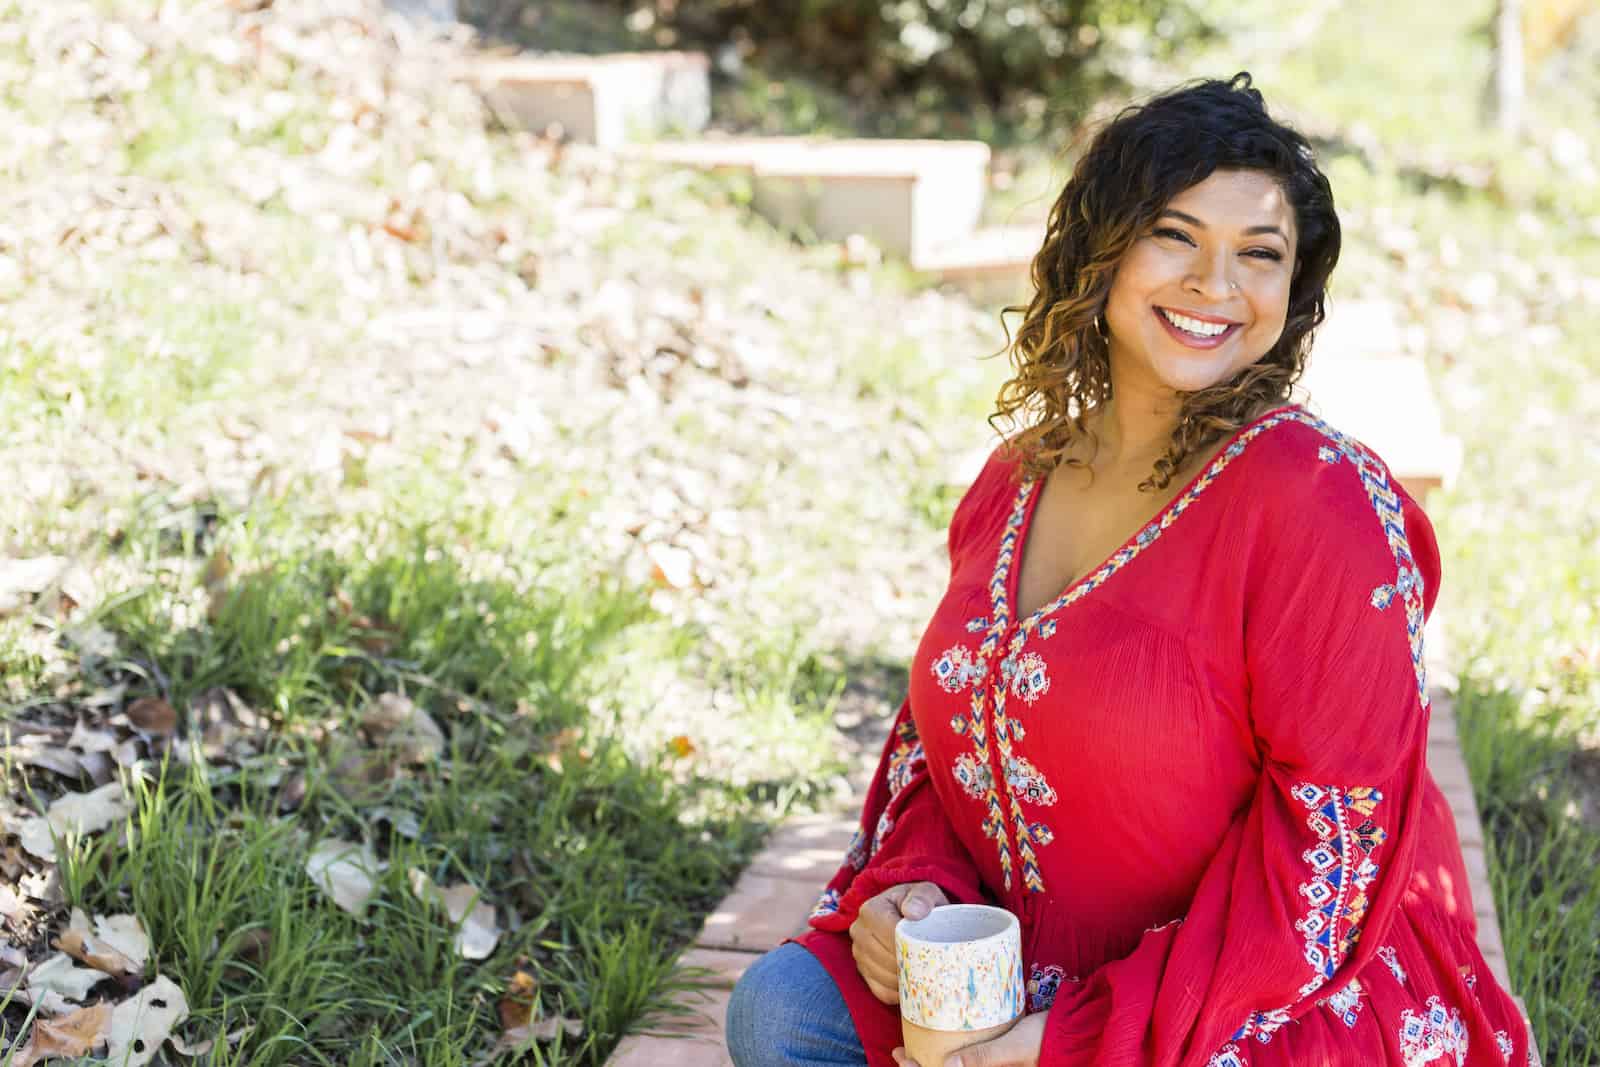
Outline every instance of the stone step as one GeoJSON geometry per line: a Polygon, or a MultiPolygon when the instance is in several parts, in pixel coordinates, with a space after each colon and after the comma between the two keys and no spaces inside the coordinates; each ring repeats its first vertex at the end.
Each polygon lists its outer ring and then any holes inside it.
{"type": "Polygon", "coordinates": [[[724,1029],[727,1007],[731,994],[730,988],[701,987],[681,992],[674,1001],[686,1014],[659,1022],[646,1030],[631,1034],[622,1040],[607,1061],[607,1067],[733,1067],[725,1044],[724,1029]]]}
{"type": "MultiPolygon", "coordinates": [[[[1296,384],[1293,399],[1371,448],[1389,467],[1410,495],[1425,505],[1428,492],[1453,484],[1462,463],[1462,447],[1458,439],[1445,433],[1440,412],[1422,358],[1396,353],[1374,355],[1342,349],[1336,342],[1325,345],[1319,335],[1302,379],[1296,384]]],[[[1329,310],[1329,323],[1337,322],[1338,310],[1329,310]]]]}
{"type": "Polygon", "coordinates": [[[995,305],[1025,303],[1032,295],[1031,264],[1043,241],[1045,227],[1041,224],[984,227],[928,250],[911,264],[917,271],[931,275],[936,282],[956,287],[980,303],[995,305]]]}
{"type": "Polygon", "coordinates": [[[990,151],[983,142],[944,140],[842,139],[795,137],[737,137],[631,145],[624,154],[637,158],[750,175],[754,208],[778,227],[821,240],[842,240],[854,234],[864,235],[889,254],[912,261],[973,231],[982,212],[990,151]]]}
{"type": "Polygon", "coordinates": [[[510,124],[541,133],[556,124],[565,138],[614,149],[631,140],[654,137],[666,133],[694,133],[703,129],[710,117],[709,61],[705,53],[665,51],[598,55],[527,54],[478,58],[463,73],[479,88],[492,108],[510,124]]]}

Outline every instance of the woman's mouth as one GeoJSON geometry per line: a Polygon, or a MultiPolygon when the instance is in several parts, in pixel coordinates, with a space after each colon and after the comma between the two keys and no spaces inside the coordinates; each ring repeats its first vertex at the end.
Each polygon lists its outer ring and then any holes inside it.
{"type": "Polygon", "coordinates": [[[1204,321],[1156,307],[1156,316],[1168,333],[1187,347],[1203,349],[1216,348],[1234,335],[1243,325],[1239,323],[1222,324],[1204,321]]]}

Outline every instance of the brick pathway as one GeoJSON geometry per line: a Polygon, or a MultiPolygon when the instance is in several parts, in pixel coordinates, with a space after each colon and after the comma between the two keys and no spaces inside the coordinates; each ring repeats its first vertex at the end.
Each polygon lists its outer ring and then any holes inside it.
{"type": "MultiPolygon", "coordinates": [[[[608,1062],[608,1067],[732,1067],[723,1042],[722,1027],[732,985],[759,955],[802,928],[821,888],[840,863],[854,828],[854,815],[809,815],[790,821],[774,834],[716,911],[708,917],[695,944],[680,960],[680,966],[705,968],[711,973],[679,1002],[690,1010],[681,1020],[624,1039],[608,1062]]],[[[1465,855],[1472,897],[1479,925],[1479,942],[1487,963],[1504,986],[1510,988],[1493,895],[1489,886],[1482,828],[1457,736],[1453,701],[1444,691],[1435,688],[1427,762],[1450,804],[1465,855]]]]}

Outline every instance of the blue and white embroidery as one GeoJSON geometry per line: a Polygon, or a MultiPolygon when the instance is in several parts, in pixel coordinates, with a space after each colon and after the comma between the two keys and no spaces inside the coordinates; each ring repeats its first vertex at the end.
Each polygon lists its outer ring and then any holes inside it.
{"type": "Polygon", "coordinates": [[[1366,786],[1346,790],[1300,783],[1290,791],[1308,810],[1307,823],[1320,842],[1301,856],[1310,865],[1313,877],[1299,886],[1299,892],[1312,908],[1294,925],[1305,937],[1304,954],[1314,973],[1299,994],[1305,997],[1329,980],[1357,942],[1368,903],[1365,892],[1379,871],[1370,854],[1386,839],[1386,832],[1369,817],[1383,798],[1381,792],[1366,786]]]}
{"type": "Polygon", "coordinates": [[[1409,1009],[1402,1013],[1399,1035],[1400,1050],[1406,1067],[1419,1067],[1440,1061],[1453,1062],[1458,1067],[1464,1067],[1468,1050],[1468,1034],[1457,1007],[1445,1008],[1438,996],[1428,998],[1425,1012],[1421,1014],[1409,1009]]]}
{"type": "Polygon", "coordinates": [[[1057,800],[1057,794],[1034,765],[1024,757],[1013,756],[1007,762],[1007,785],[1013,795],[1039,805],[1054,805],[1057,800]]]}
{"type": "Polygon", "coordinates": [[[1233,1035],[1232,1040],[1237,1042],[1253,1036],[1261,1044],[1270,1043],[1272,1036],[1291,1020],[1288,1009],[1276,1009],[1271,1011],[1263,1011],[1253,1012],[1242,1027],[1233,1035]]]}
{"type": "Polygon", "coordinates": [[[869,858],[867,848],[867,838],[863,828],[857,827],[854,832],[848,847],[846,855],[846,862],[856,871],[863,870],[869,858]]]}
{"type": "Polygon", "coordinates": [[[874,833],[871,849],[871,855],[876,855],[888,835],[893,831],[895,822],[885,811],[880,817],[874,833]]]}
{"type": "Polygon", "coordinates": [[[813,919],[823,917],[837,913],[840,905],[840,893],[834,889],[828,889],[823,892],[811,911],[809,917],[813,919]]]}
{"type": "Polygon", "coordinates": [[[1063,981],[1075,983],[1080,980],[1075,977],[1067,977],[1064,968],[1057,965],[1042,966],[1035,962],[1031,968],[1026,985],[1029,1006],[1027,1011],[1035,1013],[1049,1009],[1052,1005],[1063,981]]]}
{"type": "Polygon", "coordinates": [[[953,777],[967,795],[975,799],[983,799],[993,787],[992,775],[988,766],[977,762],[971,754],[963,753],[956,758],[953,768],[953,777]]]}
{"type": "Polygon", "coordinates": [[[1504,1062],[1509,1064],[1514,1053],[1514,1044],[1506,1030],[1497,1030],[1494,1035],[1498,1049],[1502,1056],[1504,1062]]]}
{"type": "Polygon", "coordinates": [[[913,723],[908,719],[901,722],[897,728],[897,745],[890,754],[886,778],[891,800],[907,786],[920,768],[925,764],[925,751],[913,723]]]}
{"type": "Polygon", "coordinates": [[[982,683],[987,671],[987,665],[980,659],[975,659],[971,651],[964,646],[956,645],[948,649],[932,664],[931,669],[934,677],[942,688],[951,693],[958,693],[967,688],[982,683]]]}
{"type": "Polygon", "coordinates": [[[1229,1043],[1207,1060],[1206,1067],[1249,1067],[1248,1061],[1237,1044],[1229,1043]]]}
{"type": "Polygon", "coordinates": [[[1031,705],[1049,689],[1050,683],[1045,662],[1037,653],[1028,652],[1018,657],[1009,657],[1001,662],[1002,679],[1009,685],[1011,694],[1031,705]]]}
{"type": "Polygon", "coordinates": [[[1363,1004],[1361,998],[1363,990],[1358,977],[1340,990],[1317,1002],[1325,1006],[1349,1028],[1354,1028],[1363,1004]]]}
{"type": "Polygon", "coordinates": [[[1397,981],[1403,985],[1407,980],[1407,974],[1398,960],[1396,950],[1391,946],[1386,945],[1379,948],[1376,954],[1383,961],[1397,981]]]}

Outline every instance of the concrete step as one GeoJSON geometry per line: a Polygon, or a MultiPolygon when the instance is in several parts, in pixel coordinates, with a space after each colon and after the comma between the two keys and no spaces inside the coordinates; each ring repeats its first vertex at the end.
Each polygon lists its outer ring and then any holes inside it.
{"type": "Polygon", "coordinates": [[[987,184],[988,145],[973,141],[745,137],[657,143],[629,147],[625,155],[706,169],[749,174],[752,181],[753,207],[779,227],[821,240],[842,240],[854,234],[864,235],[889,254],[912,261],[973,232],[981,213],[987,184]]]}
{"type": "Polygon", "coordinates": [[[1297,385],[1295,399],[1374,450],[1414,498],[1425,504],[1428,491],[1452,485],[1461,467],[1462,451],[1460,440],[1446,433],[1422,358],[1407,354],[1392,308],[1380,302],[1330,303],[1326,321],[1318,330],[1305,375],[1297,385]]]}
{"type": "Polygon", "coordinates": [[[709,60],[703,53],[666,51],[599,55],[528,54],[479,58],[463,73],[482,91],[491,107],[509,123],[541,133],[556,123],[566,138],[613,149],[629,141],[669,133],[696,133],[705,127],[710,115],[709,60]]]}
{"type": "Polygon", "coordinates": [[[911,263],[914,269],[932,276],[936,282],[959,288],[977,302],[988,304],[1024,304],[1033,294],[1030,273],[1032,261],[1044,239],[1044,228],[1042,224],[984,227],[928,250],[911,263]]]}

